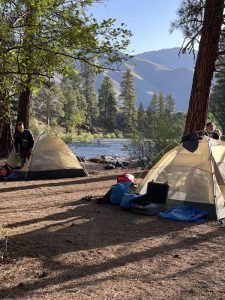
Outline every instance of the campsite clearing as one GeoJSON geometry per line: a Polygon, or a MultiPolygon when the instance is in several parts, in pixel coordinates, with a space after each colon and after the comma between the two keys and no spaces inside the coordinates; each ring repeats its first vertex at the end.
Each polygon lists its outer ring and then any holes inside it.
{"type": "MultiPolygon", "coordinates": [[[[101,196],[116,182],[116,177],[122,170],[116,170],[100,171],[83,178],[76,178],[49,180],[0,182],[1,199],[0,214],[0,223],[7,232],[8,236],[8,255],[0,264],[0,299],[143,299],[224,299],[225,293],[225,226],[212,221],[199,225],[193,223],[175,222],[162,219],[130,213],[112,205],[96,204],[94,200],[81,199],[85,196],[101,196]]],[[[4,250],[4,242],[2,238],[0,250],[4,250]]]]}

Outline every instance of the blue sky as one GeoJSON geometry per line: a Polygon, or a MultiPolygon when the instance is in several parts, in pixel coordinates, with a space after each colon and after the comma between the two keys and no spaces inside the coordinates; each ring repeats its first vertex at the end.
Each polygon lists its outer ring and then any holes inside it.
{"type": "Polygon", "coordinates": [[[131,30],[134,34],[128,49],[131,54],[135,54],[153,50],[157,50],[181,46],[183,39],[182,34],[178,29],[172,34],[169,33],[170,24],[176,17],[176,12],[180,5],[181,0],[105,0],[103,4],[95,4],[92,11],[96,18],[100,20],[104,18],[112,17],[117,19],[117,25],[123,22],[127,24],[127,28],[131,30]]]}

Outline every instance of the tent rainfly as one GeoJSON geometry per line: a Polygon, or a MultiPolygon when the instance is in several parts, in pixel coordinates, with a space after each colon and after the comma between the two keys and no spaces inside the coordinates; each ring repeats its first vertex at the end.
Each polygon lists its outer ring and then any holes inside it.
{"type": "MultiPolygon", "coordinates": [[[[82,177],[88,175],[87,171],[83,168],[78,160],[74,154],[70,149],[60,138],[55,135],[45,134],[44,133],[40,135],[35,143],[30,159],[26,163],[23,168],[15,171],[18,178],[23,179],[40,179],[61,178],[82,177]]],[[[7,163],[13,167],[15,166],[15,150],[13,150],[8,159],[7,163]]]]}
{"type": "Polygon", "coordinates": [[[198,145],[193,152],[187,150],[183,143],[177,146],[162,157],[156,165],[152,167],[138,187],[135,192],[141,194],[145,194],[146,192],[148,182],[152,181],[161,182],[168,182],[169,186],[168,207],[172,207],[183,204],[206,210],[208,213],[209,217],[216,218],[219,220],[225,218],[225,142],[211,139],[212,138],[204,137],[198,141],[198,145]]]}

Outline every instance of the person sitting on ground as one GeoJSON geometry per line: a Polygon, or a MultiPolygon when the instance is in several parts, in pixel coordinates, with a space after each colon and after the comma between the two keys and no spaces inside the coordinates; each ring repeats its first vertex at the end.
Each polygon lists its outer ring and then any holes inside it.
{"type": "Polygon", "coordinates": [[[21,169],[24,165],[26,161],[26,159],[29,159],[31,155],[32,150],[34,143],[34,139],[32,134],[30,130],[24,128],[24,126],[23,122],[18,122],[16,126],[16,130],[14,136],[14,145],[16,152],[16,154],[20,156],[20,160],[21,164],[20,167],[21,169]]]}

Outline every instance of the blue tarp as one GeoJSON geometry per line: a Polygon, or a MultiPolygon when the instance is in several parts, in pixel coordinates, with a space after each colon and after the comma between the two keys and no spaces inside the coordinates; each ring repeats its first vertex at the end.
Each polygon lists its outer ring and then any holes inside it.
{"type": "Polygon", "coordinates": [[[189,222],[193,222],[202,223],[206,221],[206,218],[208,214],[206,211],[191,207],[192,206],[181,205],[183,206],[178,206],[169,210],[161,212],[158,214],[160,217],[172,220],[184,221],[189,222]]]}

